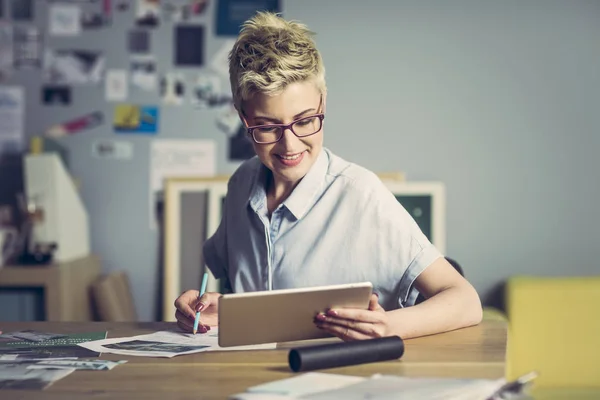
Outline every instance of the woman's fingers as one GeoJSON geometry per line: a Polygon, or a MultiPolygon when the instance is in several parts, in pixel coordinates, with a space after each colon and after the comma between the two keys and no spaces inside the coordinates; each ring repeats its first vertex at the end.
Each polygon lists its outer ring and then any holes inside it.
{"type": "MultiPolygon", "coordinates": [[[[188,332],[193,332],[194,319],[187,318],[184,314],[177,310],[176,314],[177,324],[183,331],[188,332]]],[[[208,332],[211,328],[210,326],[199,323],[198,328],[198,333],[204,333],[208,332]]]]}
{"type": "Polygon", "coordinates": [[[348,327],[343,326],[326,322],[318,322],[317,325],[319,328],[324,330],[346,341],[355,340],[363,340],[372,338],[372,337],[360,331],[352,329],[348,327]]]}
{"type": "Polygon", "coordinates": [[[191,290],[184,293],[176,299],[174,304],[177,310],[192,318],[195,316],[195,310],[191,307],[197,304],[198,291],[191,290]]]}

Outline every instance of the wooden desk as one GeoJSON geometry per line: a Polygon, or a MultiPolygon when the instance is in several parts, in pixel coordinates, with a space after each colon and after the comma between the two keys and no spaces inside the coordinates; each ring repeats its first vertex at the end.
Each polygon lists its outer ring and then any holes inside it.
{"type": "MultiPolygon", "coordinates": [[[[109,371],[77,371],[57,382],[44,391],[0,391],[0,397],[4,399],[64,399],[93,398],[128,399],[133,398],[156,399],[224,399],[233,394],[245,391],[247,387],[270,381],[294,376],[287,364],[287,355],[290,347],[300,343],[279,345],[277,350],[200,353],[170,358],[133,357],[109,354],[102,354],[101,359],[119,360],[127,358],[128,362],[109,371]]],[[[478,326],[432,336],[407,340],[405,344],[405,355],[399,360],[324,370],[322,372],[367,376],[377,373],[411,376],[431,376],[477,378],[503,378],[506,344],[506,324],[502,321],[485,321],[478,326]]],[[[39,322],[35,323],[6,323],[1,325],[0,329],[6,332],[25,329],[64,333],[108,331],[108,337],[122,337],[176,328],[175,323],[110,323],[100,322],[78,323],[60,323],[39,322]]]]}
{"type": "Polygon", "coordinates": [[[92,255],[68,262],[58,263],[45,266],[6,266],[0,269],[0,288],[24,288],[39,287],[44,289],[44,302],[45,320],[50,321],[90,321],[94,320],[90,297],[90,285],[101,274],[101,263],[97,256],[92,255]]]}

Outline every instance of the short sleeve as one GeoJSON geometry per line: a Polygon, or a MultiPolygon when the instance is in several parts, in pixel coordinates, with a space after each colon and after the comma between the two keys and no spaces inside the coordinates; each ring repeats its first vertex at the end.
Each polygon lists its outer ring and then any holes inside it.
{"type": "Polygon", "coordinates": [[[412,217],[385,186],[381,184],[374,190],[372,202],[376,205],[373,209],[376,214],[374,218],[378,221],[379,229],[378,239],[381,244],[381,267],[390,269],[388,276],[401,277],[397,283],[398,307],[412,306],[418,294],[413,288],[413,283],[422,272],[437,259],[443,256],[439,250],[428,240],[412,217]]]}
{"type": "Polygon", "coordinates": [[[226,196],[223,206],[221,221],[215,233],[209,238],[205,242],[203,246],[203,254],[206,265],[217,280],[227,276],[228,265],[227,242],[227,198],[226,196]]]}

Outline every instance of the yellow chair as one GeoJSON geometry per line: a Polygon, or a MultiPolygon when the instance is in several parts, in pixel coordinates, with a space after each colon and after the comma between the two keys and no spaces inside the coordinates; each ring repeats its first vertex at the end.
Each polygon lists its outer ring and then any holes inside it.
{"type": "Polygon", "coordinates": [[[507,379],[513,379],[535,370],[539,375],[535,382],[535,388],[600,388],[600,276],[588,277],[534,277],[518,276],[509,279],[506,286],[507,314],[509,322],[509,331],[507,355],[507,379]]]}

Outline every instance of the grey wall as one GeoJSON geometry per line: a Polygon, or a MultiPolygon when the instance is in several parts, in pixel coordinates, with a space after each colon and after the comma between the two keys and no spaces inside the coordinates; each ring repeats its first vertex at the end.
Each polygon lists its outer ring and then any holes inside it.
{"type": "MultiPolygon", "coordinates": [[[[341,156],[375,171],[403,170],[411,180],[442,180],[447,186],[447,253],[462,264],[468,277],[488,303],[493,302],[499,283],[516,273],[555,275],[598,273],[600,187],[595,157],[600,149],[599,131],[600,77],[600,1],[499,1],[289,0],[284,2],[285,17],[303,21],[315,32],[326,64],[329,91],[326,126],[326,145],[341,156]]],[[[148,228],[148,137],[125,137],[135,143],[134,159],[129,162],[108,162],[90,157],[91,143],[98,138],[115,136],[109,125],[63,140],[69,149],[73,173],[82,181],[82,194],[90,214],[93,251],[103,257],[105,270],[127,269],[132,279],[138,312],[142,320],[153,320],[158,313],[159,262],[158,233],[148,228]]],[[[218,141],[218,173],[231,173],[237,165],[226,161],[225,136],[215,128],[213,115],[187,107],[163,109],[160,138],[212,138],[218,141]]],[[[13,80],[28,81],[27,134],[39,133],[46,125],[96,109],[104,109],[110,119],[112,106],[104,102],[103,89],[75,89],[77,102],[57,120],[56,110],[39,106],[39,84],[31,75],[17,74],[13,80]]],[[[125,67],[128,62],[123,33],[133,25],[132,15],[118,14],[112,29],[72,39],[48,39],[58,47],[102,47],[108,50],[109,67],[125,67]]],[[[171,25],[165,25],[153,33],[153,46],[161,60],[160,69],[170,69],[171,25]]],[[[147,95],[132,89],[130,102],[152,101],[147,95]]],[[[219,41],[210,40],[207,56],[219,49],[219,41]]],[[[212,12],[202,20],[211,30],[212,12]]],[[[45,17],[37,22],[44,27],[45,17]]]]}

